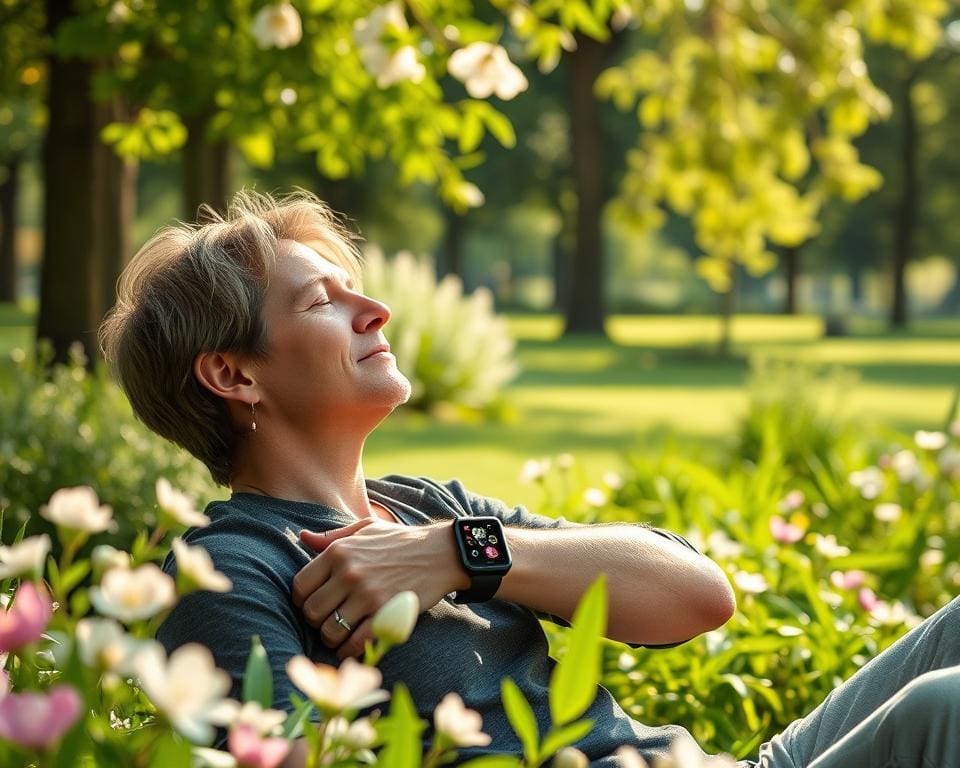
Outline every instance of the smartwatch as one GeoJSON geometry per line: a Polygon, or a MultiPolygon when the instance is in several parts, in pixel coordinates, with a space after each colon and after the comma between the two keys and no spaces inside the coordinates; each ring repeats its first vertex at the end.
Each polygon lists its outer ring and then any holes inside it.
{"type": "Polygon", "coordinates": [[[457,591],[454,602],[459,604],[483,602],[491,599],[499,588],[502,578],[510,569],[512,562],[501,522],[497,517],[461,517],[453,520],[453,533],[462,566],[471,579],[470,589],[457,591]]]}

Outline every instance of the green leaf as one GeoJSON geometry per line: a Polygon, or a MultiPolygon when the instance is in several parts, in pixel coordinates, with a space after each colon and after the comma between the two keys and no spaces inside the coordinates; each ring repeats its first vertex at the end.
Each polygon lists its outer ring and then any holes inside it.
{"type": "Polygon", "coordinates": [[[247,161],[254,167],[267,168],[273,165],[274,159],[274,144],[272,135],[267,130],[254,133],[239,137],[237,141],[237,145],[247,161]]]}
{"type": "Polygon", "coordinates": [[[585,719],[556,728],[552,728],[547,734],[540,749],[539,759],[542,760],[550,757],[562,748],[578,741],[587,735],[593,727],[594,721],[589,719],[585,719]]]}
{"type": "Polygon", "coordinates": [[[518,758],[506,755],[488,755],[471,760],[461,764],[461,768],[518,768],[524,764],[518,758]]]}
{"type": "Polygon", "coordinates": [[[273,704],[273,691],[272,672],[267,654],[258,635],[253,635],[251,639],[251,649],[245,669],[242,694],[244,702],[255,701],[265,708],[270,708],[273,704]]]}
{"type": "Polygon", "coordinates": [[[304,725],[314,709],[312,702],[302,699],[295,694],[291,694],[290,700],[294,708],[283,723],[282,732],[282,737],[290,739],[300,738],[304,731],[304,725]]]}
{"type": "Polygon", "coordinates": [[[67,594],[86,577],[90,569],[90,563],[86,560],[82,560],[69,567],[67,571],[63,573],[61,577],[60,588],[62,594],[67,594]]]}
{"type": "Polygon", "coordinates": [[[503,678],[501,685],[501,697],[507,717],[512,727],[522,744],[525,758],[528,763],[534,763],[537,755],[539,738],[539,731],[537,721],[532,709],[518,686],[509,678],[503,678]]]}
{"type": "Polygon", "coordinates": [[[607,604],[605,574],[601,574],[587,591],[577,607],[567,638],[568,642],[567,652],[558,663],[552,675],[549,693],[551,716],[555,726],[563,725],[580,716],[594,700],[601,673],[601,644],[607,621],[607,604]]]}
{"type": "Polygon", "coordinates": [[[170,732],[161,737],[157,743],[150,764],[150,768],[169,768],[169,766],[187,766],[191,764],[191,746],[189,742],[174,733],[170,732]]]}
{"type": "Polygon", "coordinates": [[[389,716],[383,719],[389,722],[380,724],[387,726],[381,731],[384,736],[384,746],[379,755],[378,765],[382,768],[419,768],[421,764],[422,750],[420,735],[425,725],[423,721],[419,719],[411,697],[406,687],[399,683],[394,688],[389,716]]]}
{"type": "Polygon", "coordinates": [[[479,116],[473,110],[464,114],[460,126],[458,142],[458,147],[461,154],[467,154],[474,151],[479,145],[483,135],[483,124],[479,116]]]}
{"type": "Polygon", "coordinates": [[[508,118],[497,110],[491,108],[484,111],[483,116],[485,122],[488,130],[497,140],[502,146],[509,149],[514,147],[516,143],[516,135],[513,127],[508,118]]]}

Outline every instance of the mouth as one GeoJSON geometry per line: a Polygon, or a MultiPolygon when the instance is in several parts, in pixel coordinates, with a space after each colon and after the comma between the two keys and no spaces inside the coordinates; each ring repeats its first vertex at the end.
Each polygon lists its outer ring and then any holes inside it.
{"type": "Polygon", "coordinates": [[[390,345],[385,343],[377,346],[371,350],[357,361],[360,362],[368,359],[380,354],[390,354],[390,345]]]}

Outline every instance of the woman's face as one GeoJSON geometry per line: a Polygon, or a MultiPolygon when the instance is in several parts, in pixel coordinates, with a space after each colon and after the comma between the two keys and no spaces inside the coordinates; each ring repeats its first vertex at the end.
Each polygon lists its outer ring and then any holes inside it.
{"type": "Polygon", "coordinates": [[[381,330],[391,316],[387,306],[356,291],[347,272],[305,244],[289,240],[284,241],[266,292],[263,313],[267,331],[267,356],[257,367],[256,379],[261,391],[261,419],[281,418],[294,427],[310,429],[346,425],[369,429],[410,396],[410,383],[398,369],[381,330]]]}

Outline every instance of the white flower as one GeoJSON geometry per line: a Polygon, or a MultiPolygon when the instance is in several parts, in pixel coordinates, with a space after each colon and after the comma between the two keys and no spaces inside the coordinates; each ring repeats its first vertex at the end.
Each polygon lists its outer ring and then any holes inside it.
{"type": "Polygon", "coordinates": [[[622,476],[615,472],[609,471],[603,474],[602,477],[603,483],[613,490],[618,490],[622,488],[624,484],[622,476]]]}
{"type": "Polygon", "coordinates": [[[126,634],[121,625],[112,619],[96,618],[84,618],[79,621],[76,628],[76,637],[81,660],[86,666],[116,673],[125,676],[129,676],[135,673],[135,661],[137,654],[157,644],[153,641],[137,639],[126,634]]]}
{"type": "Polygon", "coordinates": [[[593,487],[586,489],[583,494],[583,501],[590,506],[597,507],[601,507],[606,504],[608,499],[607,494],[604,490],[593,487]]]}
{"type": "Polygon", "coordinates": [[[759,594],[767,591],[769,586],[765,578],[762,574],[752,573],[741,571],[737,571],[733,576],[734,583],[744,594],[759,594]]]}
{"type": "Polygon", "coordinates": [[[485,746],[490,744],[491,740],[490,736],[482,732],[482,719],[479,713],[466,707],[458,694],[450,692],[446,695],[434,711],[434,723],[436,731],[443,734],[456,746],[485,746]]]}
{"type": "Polygon", "coordinates": [[[353,750],[367,749],[375,743],[376,737],[376,730],[368,718],[363,718],[350,722],[342,717],[335,717],[329,721],[326,731],[326,735],[331,743],[345,746],[353,750]]]}
{"type": "Polygon", "coordinates": [[[166,479],[158,478],[155,488],[158,504],[162,512],[178,524],[186,526],[199,527],[207,527],[210,523],[209,517],[197,511],[193,501],[190,497],[183,493],[174,489],[166,479]]]}
{"type": "Polygon", "coordinates": [[[914,439],[918,447],[923,450],[938,451],[945,447],[947,443],[947,434],[937,431],[927,431],[919,430],[915,432],[914,439]]]}
{"type": "Polygon", "coordinates": [[[955,479],[960,478],[960,452],[952,447],[948,447],[941,451],[937,458],[938,465],[943,475],[955,479]]]}
{"type": "Polygon", "coordinates": [[[416,593],[408,590],[398,593],[376,612],[372,622],[372,629],[374,636],[395,645],[406,642],[412,633],[417,621],[420,610],[420,604],[416,593]]]}
{"type": "Polygon", "coordinates": [[[302,39],[302,25],[300,16],[296,9],[288,2],[282,2],[275,5],[269,5],[264,7],[256,14],[251,31],[252,35],[261,49],[275,48],[284,49],[295,45],[302,39]]]}
{"type": "Polygon", "coordinates": [[[494,94],[505,100],[511,99],[529,86],[524,75],[510,60],[506,50],[501,46],[486,42],[475,42],[454,52],[448,60],[448,70],[451,75],[465,84],[468,92],[473,98],[484,99],[494,94]]]}
{"type": "Polygon", "coordinates": [[[945,556],[943,551],[936,549],[929,549],[924,551],[920,558],[920,563],[923,568],[930,569],[942,564],[944,562],[945,556]]]}
{"type": "Polygon", "coordinates": [[[232,581],[226,576],[214,568],[210,555],[203,546],[190,546],[179,537],[172,540],[172,549],[176,559],[178,577],[182,576],[190,586],[199,589],[220,592],[226,592],[232,589],[232,581]]]}
{"type": "Polygon", "coordinates": [[[529,459],[523,465],[519,477],[520,482],[526,484],[542,480],[548,472],[550,468],[550,459],[529,459]]]}
{"type": "Polygon", "coordinates": [[[851,484],[859,490],[861,495],[864,499],[871,500],[876,498],[883,490],[885,486],[885,480],[882,472],[879,468],[871,466],[859,471],[852,472],[848,478],[851,484]]]}
{"type": "Polygon", "coordinates": [[[50,535],[42,534],[23,539],[20,543],[9,546],[0,546],[0,579],[16,577],[26,574],[31,578],[42,574],[44,565],[51,546],[50,535]]]}
{"type": "Polygon", "coordinates": [[[891,465],[901,482],[906,483],[915,482],[921,480],[923,473],[922,468],[915,454],[907,450],[902,450],[895,453],[891,459],[891,465]]]}
{"type": "Polygon", "coordinates": [[[564,470],[572,468],[575,462],[574,456],[571,454],[566,452],[558,455],[556,458],[556,463],[559,468],[564,470]]]}
{"type": "Polygon", "coordinates": [[[103,572],[112,568],[129,569],[130,565],[130,556],[128,552],[118,549],[106,544],[102,544],[94,547],[91,553],[91,563],[95,571],[99,572],[103,572]]]}
{"type": "Polygon", "coordinates": [[[717,559],[727,559],[734,560],[740,557],[744,548],[732,539],[722,530],[715,530],[709,534],[706,540],[706,551],[717,559]]]}
{"type": "Polygon", "coordinates": [[[551,764],[555,768],[588,768],[589,764],[589,760],[585,754],[579,750],[573,747],[568,746],[559,750],[555,756],[551,764]]]}
{"type": "Polygon", "coordinates": [[[719,755],[711,756],[705,755],[697,743],[686,733],[673,740],[669,756],[656,758],[653,768],[735,768],[736,764],[732,758],[726,755],[719,755]]]}
{"type": "Polygon", "coordinates": [[[192,749],[192,759],[191,768],[237,768],[237,761],[230,753],[206,747],[198,747],[194,746],[192,749]]]}
{"type": "Polygon", "coordinates": [[[402,81],[421,82],[427,73],[423,64],[419,61],[416,50],[413,46],[406,45],[391,53],[383,46],[377,45],[371,45],[361,48],[361,56],[365,69],[372,75],[376,77],[378,87],[382,89],[402,81]]]}
{"type": "Polygon", "coordinates": [[[114,529],[111,507],[105,505],[101,506],[94,490],[87,486],[65,488],[55,491],[47,505],[40,508],[40,515],[59,527],[87,532],[92,534],[114,529]]]}
{"type": "Polygon", "coordinates": [[[401,32],[409,28],[401,5],[397,2],[391,2],[384,5],[376,7],[367,17],[359,19],[354,22],[354,38],[358,46],[362,48],[380,44],[385,31],[389,26],[401,32]]]}
{"type": "Polygon", "coordinates": [[[99,613],[128,622],[146,619],[173,605],[176,598],[174,581],[154,563],[148,563],[133,570],[115,568],[106,572],[99,586],[90,588],[90,598],[93,605],[99,613]]]}
{"type": "Polygon", "coordinates": [[[325,713],[359,709],[387,700],[390,694],[379,688],[383,677],[378,669],[363,665],[352,658],[346,658],[338,668],[323,664],[315,664],[304,656],[295,656],[287,663],[286,670],[291,681],[302,691],[325,713]]]}
{"type": "Polygon", "coordinates": [[[645,760],[637,751],[634,747],[622,746],[615,751],[614,755],[618,760],[618,764],[626,768],[649,768],[649,764],[645,760]]]}
{"type": "Polygon", "coordinates": [[[814,544],[816,550],[823,556],[829,559],[848,555],[852,552],[848,547],[839,545],[836,536],[832,534],[825,536],[816,533],[814,544]]]}
{"type": "Polygon", "coordinates": [[[135,666],[142,688],[152,702],[181,734],[194,743],[205,744],[212,740],[214,733],[210,717],[231,687],[231,677],[224,671],[216,668],[212,655],[207,648],[194,642],[177,648],[166,660],[162,647],[151,647],[136,656],[135,666]]]}
{"type": "Polygon", "coordinates": [[[874,515],[877,520],[882,522],[891,523],[895,522],[900,519],[902,513],[902,509],[900,505],[895,503],[881,503],[876,506],[874,510],[874,515]]]}
{"type": "Polygon", "coordinates": [[[287,713],[273,709],[264,709],[257,701],[249,701],[242,704],[233,699],[224,699],[216,704],[209,712],[208,720],[213,724],[228,727],[240,725],[246,725],[250,727],[260,736],[269,736],[278,733],[287,717],[287,713]]]}
{"type": "Polygon", "coordinates": [[[910,627],[914,626],[919,622],[919,618],[914,614],[900,601],[889,602],[883,601],[878,601],[875,605],[869,612],[872,618],[882,625],[891,626],[904,625],[910,627]]]}

